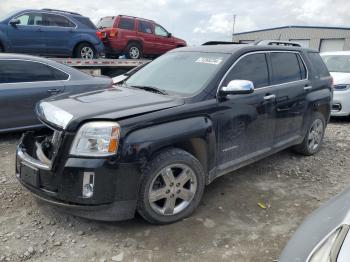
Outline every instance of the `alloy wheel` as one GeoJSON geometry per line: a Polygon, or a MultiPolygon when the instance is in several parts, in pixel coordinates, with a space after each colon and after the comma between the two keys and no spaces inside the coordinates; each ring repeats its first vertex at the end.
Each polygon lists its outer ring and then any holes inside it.
{"type": "Polygon", "coordinates": [[[315,151],[320,145],[323,137],[324,129],[322,120],[318,119],[316,119],[313,123],[309,131],[308,138],[308,146],[311,151],[315,151]]]}
{"type": "Polygon", "coordinates": [[[131,47],[129,51],[130,58],[134,59],[138,59],[140,55],[140,52],[138,48],[136,47],[131,47]]]}
{"type": "Polygon", "coordinates": [[[197,189],[197,179],[193,170],[188,166],[184,164],[172,164],[162,169],[154,178],[151,183],[148,196],[150,207],[151,205],[152,210],[159,214],[168,216],[178,214],[189,206],[195,196],[197,189]]]}
{"type": "Polygon", "coordinates": [[[82,48],[81,51],[81,58],[86,59],[93,59],[94,57],[94,51],[91,47],[87,46],[86,46],[82,48]]]}

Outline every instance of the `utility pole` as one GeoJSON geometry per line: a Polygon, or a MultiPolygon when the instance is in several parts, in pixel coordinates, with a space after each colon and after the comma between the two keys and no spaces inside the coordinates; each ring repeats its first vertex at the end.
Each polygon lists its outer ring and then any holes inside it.
{"type": "Polygon", "coordinates": [[[232,36],[232,43],[234,40],[235,29],[236,19],[237,15],[235,13],[233,16],[233,21],[232,36]]]}

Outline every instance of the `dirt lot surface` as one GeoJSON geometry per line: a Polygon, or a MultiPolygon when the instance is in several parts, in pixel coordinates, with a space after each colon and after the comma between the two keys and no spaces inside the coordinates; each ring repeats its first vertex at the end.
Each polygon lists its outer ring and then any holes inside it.
{"type": "Polygon", "coordinates": [[[349,134],[350,124],[349,120],[339,120],[331,123],[328,127],[323,148],[316,156],[304,157],[285,151],[220,178],[207,187],[203,200],[198,210],[192,217],[178,223],[166,226],[152,226],[138,217],[131,221],[110,223],[95,222],[64,214],[37,202],[32,195],[19,185],[14,174],[14,164],[15,145],[19,137],[18,133],[0,136],[0,261],[185,261],[273,261],[277,259],[287,241],[306,216],[323,202],[344,189],[350,184],[350,138],[349,134]]]}

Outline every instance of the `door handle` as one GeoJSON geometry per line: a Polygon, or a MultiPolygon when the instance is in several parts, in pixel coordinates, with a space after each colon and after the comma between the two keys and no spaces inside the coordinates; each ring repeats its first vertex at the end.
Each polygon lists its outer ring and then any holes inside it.
{"type": "Polygon", "coordinates": [[[276,95],[272,94],[273,95],[268,95],[264,96],[264,100],[267,101],[273,100],[276,99],[276,95]]]}
{"type": "Polygon", "coordinates": [[[59,89],[50,89],[49,88],[48,93],[52,94],[56,94],[60,93],[61,90],[59,89]]]}
{"type": "Polygon", "coordinates": [[[305,91],[313,89],[312,88],[312,86],[305,86],[304,89],[305,91]]]}

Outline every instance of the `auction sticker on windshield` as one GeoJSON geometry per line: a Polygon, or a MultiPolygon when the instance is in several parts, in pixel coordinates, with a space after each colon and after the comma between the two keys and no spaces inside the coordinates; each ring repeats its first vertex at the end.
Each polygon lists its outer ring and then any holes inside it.
{"type": "Polygon", "coordinates": [[[223,60],[221,57],[219,58],[202,57],[201,57],[197,59],[196,62],[197,63],[203,63],[216,65],[220,64],[223,60]]]}

